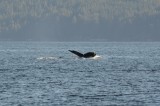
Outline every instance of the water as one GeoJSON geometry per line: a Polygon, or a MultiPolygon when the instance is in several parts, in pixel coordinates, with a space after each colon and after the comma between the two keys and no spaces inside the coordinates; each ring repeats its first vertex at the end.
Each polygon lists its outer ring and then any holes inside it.
{"type": "Polygon", "coordinates": [[[145,106],[160,106],[160,43],[92,43],[90,42],[86,43],[82,43],[78,42],[70,43],[36,42],[0,42],[0,106],[90,106],[123,105],[130,106],[128,105],[145,106]],[[101,59],[80,59],[75,56],[68,51],[69,49],[77,50],[84,53],[90,51],[94,51],[101,56],[101,59]]]}

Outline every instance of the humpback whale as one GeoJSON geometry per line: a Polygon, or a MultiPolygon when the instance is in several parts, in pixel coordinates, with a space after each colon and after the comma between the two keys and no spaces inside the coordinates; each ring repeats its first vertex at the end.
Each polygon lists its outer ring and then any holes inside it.
{"type": "Polygon", "coordinates": [[[69,50],[70,52],[76,55],[81,58],[89,58],[97,56],[96,55],[96,53],[92,52],[88,52],[84,54],[81,53],[77,51],[73,50],[69,50]]]}

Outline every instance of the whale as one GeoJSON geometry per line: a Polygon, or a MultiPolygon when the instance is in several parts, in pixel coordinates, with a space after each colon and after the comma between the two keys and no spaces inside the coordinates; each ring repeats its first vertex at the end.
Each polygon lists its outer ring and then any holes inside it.
{"type": "Polygon", "coordinates": [[[96,53],[94,52],[88,52],[84,54],[74,50],[67,50],[81,58],[91,58],[96,56],[96,53]]]}

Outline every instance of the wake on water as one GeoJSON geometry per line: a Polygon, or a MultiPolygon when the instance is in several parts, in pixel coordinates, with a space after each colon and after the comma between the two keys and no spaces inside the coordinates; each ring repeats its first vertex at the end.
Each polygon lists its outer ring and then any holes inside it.
{"type": "Polygon", "coordinates": [[[38,57],[37,60],[54,60],[59,58],[56,57],[49,57],[45,56],[47,57],[38,57]]]}
{"type": "MultiPolygon", "coordinates": [[[[37,60],[53,60],[64,59],[66,58],[61,57],[47,56],[41,56],[43,57],[38,57],[37,60]]],[[[95,56],[90,58],[87,59],[90,59],[97,60],[102,59],[102,56],[98,55],[95,56]]],[[[82,59],[86,59],[88,58],[80,58],[76,56],[76,58],[82,59]]]]}

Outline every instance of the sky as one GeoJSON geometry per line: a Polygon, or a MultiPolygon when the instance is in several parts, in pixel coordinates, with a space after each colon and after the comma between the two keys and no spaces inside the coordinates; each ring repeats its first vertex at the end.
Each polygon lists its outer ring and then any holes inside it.
{"type": "Polygon", "coordinates": [[[160,1],[158,0],[51,0],[6,0],[1,0],[0,5],[0,41],[97,41],[125,41],[139,41],[144,41],[142,42],[149,41],[160,41],[160,1]]]}

